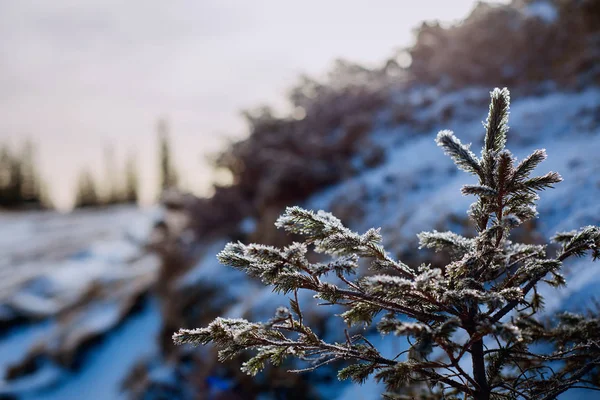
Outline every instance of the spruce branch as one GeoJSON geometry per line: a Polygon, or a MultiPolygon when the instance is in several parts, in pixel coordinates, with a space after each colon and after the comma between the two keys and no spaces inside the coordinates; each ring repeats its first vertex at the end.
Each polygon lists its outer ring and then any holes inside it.
{"type": "Polygon", "coordinates": [[[448,154],[459,168],[465,171],[483,177],[483,170],[478,159],[472,151],[470,151],[469,146],[462,144],[460,140],[454,136],[453,132],[447,130],[445,131],[441,131],[437,136],[436,141],[437,145],[443,148],[445,153],[448,154]]]}
{"type": "Polygon", "coordinates": [[[516,182],[520,182],[532,172],[540,163],[544,161],[547,157],[545,149],[537,149],[530,155],[523,160],[516,166],[512,177],[512,181],[516,182]]]}
{"type": "Polygon", "coordinates": [[[600,388],[600,383],[589,378],[600,372],[600,308],[589,315],[561,313],[542,320],[538,314],[545,304],[537,285],[544,282],[555,288],[564,285],[563,264],[570,258],[591,254],[593,260],[600,258],[600,227],[592,226],[558,234],[552,239],[561,247],[555,257],[548,257],[545,246],[510,242],[511,231],[524,222],[537,217],[536,205],[541,191],[551,188],[563,179],[555,172],[531,176],[546,157],[545,150],[537,150],[518,163],[506,147],[510,96],[507,89],[495,89],[492,93],[481,160],[450,131],[439,132],[436,142],[459,168],[479,177],[479,184],[462,186],[461,193],[476,197],[468,212],[478,230],[475,237],[465,237],[452,232],[424,232],[418,235],[420,247],[449,253],[450,261],[447,265],[424,264],[413,268],[394,258],[385,250],[380,229],[370,229],[362,234],[352,231],[333,215],[324,211],[315,212],[298,207],[288,207],[276,223],[277,227],[300,237],[299,241],[283,248],[254,244],[230,243],[217,255],[220,262],[244,272],[283,294],[294,294],[289,300],[290,309],[281,306],[272,319],[264,323],[218,318],[205,328],[180,330],[172,336],[176,344],[204,345],[211,343],[218,347],[219,360],[226,360],[252,349],[256,354],[242,365],[242,370],[254,376],[270,363],[276,367],[290,361],[293,372],[306,372],[338,362],[351,362],[337,374],[339,378],[361,383],[372,376],[393,392],[413,384],[430,383],[434,395],[459,394],[478,400],[503,399],[552,399],[572,387],[600,388]],[[311,329],[297,297],[300,289],[312,291],[315,298],[345,308],[339,315],[348,326],[343,333],[341,343],[327,343],[311,329]],[[375,322],[379,334],[400,336],[409,348],[392,359],[387,358],[364,336],[352,333],[355,325],[372,326],[375,322]],[[360,265],[367,265],[375,273],[359,277],[360,265]],[[310,253],[320,254],[322,262],[312,263],[310,253]],[[300,360],[308,365],[298,366],[288,359],[300,360]],[[462,368],[468,357],[472,368],[462,368]]]}
{"type": "Polygon", "coordinates": [[[485,125],[486,131],[484,149],[486,151],[500,151],[504,148],[506,141],[506,137],[508,130],[508,122],[510,99],[510,94],[507,88],[500,89],[496,88],[490,94],[491,99],[488,116],[485,125]]]}

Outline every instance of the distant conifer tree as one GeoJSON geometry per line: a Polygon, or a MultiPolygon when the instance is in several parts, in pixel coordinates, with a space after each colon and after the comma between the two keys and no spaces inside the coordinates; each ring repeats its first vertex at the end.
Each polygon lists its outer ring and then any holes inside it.
{"type": "MultiPolygon", "coordinates": [[[[476,198],[469,211],[470,218],[477,229],[476,237],[464,237],[452,232],[424,232],[419,235],[421,247],[447,252],[452,262],[440,268],[428,264],[412,267],[392,258],[384,249],[379,229],[371,229],[363,234],[352,232],[331,214],[290,207],[275,225],[306,240],[283,248],[254,244],[230,243],[218,256],[221,263],[241,270],[271,286],[275,291],[291,295],[290,308],[280,307],[273,319],[265,323],[256,323],[241,319],[218,318],[207,327],[193,330],[182,329],[173,336],[176,343],[206,344],[213,343],[220,349],[219,357],[223,361],[253,348],[258,353],[241,368],[252,376],[263,369],[267,361],[280,366],[288,356],[307,361],[309,370],[342,359],[353,363],[339,371],[338,377],[361,383],[372,374],[392,391],[423,381],[431,388],[432,397],[448,399],[526,399],[551,400],[573,387],[600,388],[600,317],[562,312],[548,317],[539,315],[544,303],[537,286],[542,282],[558,288],[566,283],[561,273],[564,261],[590,253],[595,260],[600,257],[600,228],[593,226],[558,234],[553,239],[559,248],[556,256],[547,255],[546,246],[513,243],[509,239],[511,230],[536,216],[537,193],[562,181],[556,172],[531,177],[532,172],[546,157],[544,150],[537,150],[518,163],[505,147],[509,106],[509,91],[496,89],[492,92],[483,150],[479,158],[450,131],[441,131],[435,140],[459,167],[478,178],[478,184],[463,186],[462,193],[476,198]],[[306,323],[297,294],[299,290],[312,291],[321,301],[347,308],[340,316],[349,325],[371,325],[376,319],[379,333],[407,337],[408,350],[393,358],[386,357],[361,334],[340,334],[340,342],[330,343],[323,340],[306,323]],[[376,273],[354,280],[361,257],[376,273]],[[329,262],[312,263],[307,258],[308,249],[332,258],[329,262]]],[[[398,398],[390,393],[386,398],[398,398]]]]}
{"type": "Polygon", "coordinates": [[[124,200],[124,195],[121,180],[121,174],[118,173],[115,156],[114,148],[111,146],[106,146],[104,153],[105,171],[104,198],[103,203],[110,205],[122,203],[124,200]]]}
{"type": "Polygon", "coordinates": [[[22,190],[23,186],[22,165],[21,159],[13,154],[8,146],[3,146],[0,152],[0,206],[8,208],[16,208],[23,204],[22,190]]]}
{"type": "Polygon", "coordinates": [[[12,158],[8,148],[5,144],[0,150],[0,206],[5,207],[9,206],[10,197],[12,172],[12,158]]]}
{"type": "Polygon", "coordinates": [[[160,119],[157,125],[157,129],[159,149],[160,182],[160,188],[161,192],[170,188],[175,188],[178,183],[178,175],[173,164],[172,157],[172,153],[169,134],[169,129],[167,121],[163,119],[160,119]]]}
{"type": "Polygon", "coordinates": [[[42,184],[39,177],[35,159],[35,150],[34,146],[30,141],[26,141],[21,154],[21,165],[22,186],[21,191],[22,201],[27,205],[39,207],[43,206],[40,193],[42,184]]]}
{"type": "Polygon", "coordinates": [[[35,161],[35,149],[33,145],[30,141],[26,141],[21,151],[16,153],[7,146],[3,146],[0,152],[0,206],[12,209],[33,208],[38,208],[47,207],[42,203],[40,192],[42,184],[35,161]]]}
{"type": "Polygon", "coordinates": [[[128,203],[137,203],[139,199],[138,192],[139,181],[135,158],[134,156],[130,156],[127,160],[125,168],[125,201],[128,203]]]}
{"type": "Polygon", "coordinates": [[[9,195],[9,201],[11,206],[17,208],[23,204],[23,179],[22,168],[23,166],[22,161],[20,158],[13,155],[11,158],[11,181],[9,195]]]}
{"type": "Polygon", "coordinates": [[[75,208],[82,208],[97,207],[103,204],[98,192],[97,185],[95,180],[90,172],[85,170],[79,175],[76,192],[75,208]]]}

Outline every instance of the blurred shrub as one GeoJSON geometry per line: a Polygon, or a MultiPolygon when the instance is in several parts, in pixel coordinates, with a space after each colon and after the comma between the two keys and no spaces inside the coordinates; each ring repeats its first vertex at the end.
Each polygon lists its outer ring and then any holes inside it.
{"type": "Polygon", "coordinates": [[[600,79],[600,3],[594,0],[516,0],[507,5],[479,3],[468,18],[455,26],[444,27],[436,23],[425,23],[416,30],[416,44],[407,51],[413,61],[405,69],[392,59],[382,69],[368,69],[352,63],[339,60],[323,82],[305,76],[289,93],[290,113],[281,117],[267,106],[244,113],[249,133],[248,137],[231,145],[212,160],[215,167],[229,171],[233,179],[231,186],[216,186],[212,199],[199,199],[194,209],[195,230],[202,235],[221,232],[231,232],[243,218],[250,216],[262,219],[271,214],[278,215],[284,205],[300,202],[316,191],[355,174],[358,168],[373,167],[385,159],[385,151],[372,142],[370,133],[378,121],[376,117],[380,111],[391,108],[390,124],[412,123],[413,110],[402,101],[411,86],[434,85],[447,90],[468,86],[512,86],[516,91],[539,87],[539,83],[551,81],[560,86],[577,88],[600,79]]]}
{"type": "Polygon", "coordinates": [[[244,215],[259,216],[269,212],[271,207],[275,207],[278,213],[282,205],[300,201],[316,191],[355,173],[356,165],[375,165],[383,160],[383,151],[369,140],[369,133],[372,129],[376,113],[388,102],[390,92],[389,88],[395,79],[385,70],[371,70],[339,60],[325,83],[305,77],[290,92],[289,99],[292,111],[289,115],[278,117],[268,106],[244,113],[250,135],[245,139],[233,144],[215,157],[214,166],[230,172],[233,178],[233,185],[225,187],[216,186],[213,198],[200,201],[197,208],[197,228],[202,233],[214,226],[239,222],[244,215]]]}
{"type": "Polygon", "coordinates": [[[445,28],[436,23],[425,23],[416,31],[416,44],[408,51],[412,58],[410,69],[411,74],[418,82],[431,84],[442,83],[454,88],[475,85],[520,86],[552,80],[565,85],[579,85],[593,78],[597,83],[600,72],[597,62],[600,52],[600,3],[595,0],[516,0],[508,5],[479,3],[468,18],[460,24],[445,28]]]}

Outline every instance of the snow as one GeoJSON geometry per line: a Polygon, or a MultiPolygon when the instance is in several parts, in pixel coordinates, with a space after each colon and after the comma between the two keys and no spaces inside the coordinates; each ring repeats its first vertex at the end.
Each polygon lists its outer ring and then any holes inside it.
{"type": "Polygon", "coordinates": [[[64,378],[62,384],[50,388],[43,391],[33,391],[23,399],[50,400],[74,400],[84,398],[90,400],[97,400],[126,398],[120,389],[123,380],[138,359],[154,354],[156,350],[155,338],[160,327],[160,321],[157,303],[150,303],[139,313],[134,315],[122,326],[117,329],[96,349],[82,370],[64,378]]]}
{"type": "Polygon", "coordinates": [[[29,348],[47,334],[51,328],[51,324],[47,322],[44,323],[36,324],[35,325],[23,326],[13,330],[4,336],[0,337],[0,361],[0,389],[5,383],[3,373],[9,366],[18,361],[29,348]]]}
{"type": "Polygon", "coordinates": [[[0,395],[13,395],[18,394],[23,397],[27,397],[27,394],[32,393],[36,393],[40,388],[44,388],[52,385],[64,376],[64,371],[55,365],[47,363],[34,374],[26,376],[5,386],[0,386],[0,395]]]}
{"type": "MultiPolygon", "coordinates": [[[[362,231],[381,224],[384,215],[384,233],[392,230],[409,240],[406,244],[410,249],[415,242],[415,235],[425,229],[432,229],[453,214],[463,218],[473,199],[460,194],[460,186],[474,182],[473,178],[455,168],[449,158],[436,146],[434,139],[439,129],[450,127],[464,143],[472,142],[476,152],[482,141],[484,130],[480,122],[487,111],[485,103],[486,92],[472,89],[443,96],[431,107],[439,110],[439,104],[459,108],[467,102],[482,104],[467,109],[464,113],[472,116],[439,124],[427,132],[414,137],[411,126],[401,126],[392,130],[381,130],[374,133],[384,142],[397,137],[396,145],[388,149],[387,162],[317,194],[307,201],[305,207],[312,209],[323,209],[335,212],[335,206],[355,201],[363,208],[365,216],[360,222],[352,221],[352,228],[362,231]],[[425,203],[429,204],[427,208],[421,206],[425,203]]],[[[582,179],[593,180],[594,174],[600,167],[600,163],[595,155],[600,151],[600,141],[597,136],[591,136],[588,128],[577,123],[585,110],[591,110],[600,105],[600,90],[593,88],[580,93],[556,93],[541,97],[513,98],[509,125],[508,147],[521,159],[536,148],[547,148],[548,160],[539,167],[540,172],[559,171],[565,179],[557,188],[543,193],[540,209],[543,234],[550,236],[557,224],[578,226],[571,213],[583,213],[578,220],[591,218],[598,209],[598,202],[594,200],[599,193],[597,184],[582,179]],[[551,212],[560,200],[562,212],[551,212]],[[578,170],[568,166],[574,159],[579,165],[578,170]]],[[[417,117],[425,119],[432,118],[436,114],[425,108],[417,117]]]]}
{"type": "Polygon", "coordinates": [[[121,318],[121,303],[117,300],[112,301],[97,301],[86,307],[82,311],[78,313],[70,323],[75,329],[70,329],[65,332],[58,332],[61,336],[65,335],[62,340],[68,348],[75,345],[80,338],[90,335],[100,334],[109,330],[118,324],[121,318]]]}
{"type": "Polygon", "coordinates": [[[0,301],[10,295],[27,281],[33,278],[40,279],[45,276],[55,284],[57,291],[61,291],[79,287],[103,274],[112,264],[125,261],[139,254],[140,246],[132,243],[135,238],[146,237],[150,229],[153,217],[156,213],[155,209],[141,210],[128,206],[101,210],[79,211],[67,215],[54,212],[0,213],[0,293],[0,301]]]}
{"type": "Polygon", "coordinates": [[[529,4],[525,7],[523,11],[526,16],[531,18],[536,17],[541,19],[547,23],[554,23],[558,18],[558,11],[554,5],[547,1],[541,0],[542,1],[533,2],[529,4]]]}
{"type": "Polygon", "coordinates": [[[227,240],[219,240],[205,245],[204,254],[197,262],[196,265],[180,278],[178,280],[176,284],[179,290],[193,289],[198,286],[207,287],[219,287],[221,300],[235,301],[239,301],[247,297],[249,293],[252,289],[257,287],[256,283],[251,282],[243,272],[230,268],[224,268],[218,261],[216,256],[227,244],[227,240]]]}
{"type": "Polygon", "coordinates": [[[255,230],[257,226],[257,222],[256,219],[250,217],[246,217],[240,224],[240,232],[246,235],[248,235],[252,234],[255,230]]]}
{"type": "Polygon", "coordinates": [[[59,307],[57,303],[54,299],[47,298],[25,291],[19,291],[10,299],[9,303],[12,309],[21,314],[26,314],[31,317],[36,318],[41,318],[53,315],[59,311],[59,307]]]}
{"type": "Polygon", "coordinates": [[[372,378],[367,379],[365,383],[361,385],[355,385],[351,384],[342,389],[341,393],[334,398],[341,400],[377,400],[381,399],[381,393],[385,391],[385,387],[382,383],[378,383],[372,378]]]}
{"type": "Polygon", "coordinates": [[[143,246],[155,219],[156,209],[141,210],[131,207],[114,207],[100,210],[80,211],[66,215],[50,212],[0,213],[0,254],[4,255],[0,262],[0,316],[5,322],[19,316],[30,319],[30,324],[12,329],[0,337],[0,375],[4,376],[7,368],[18,364],[35,352],[40,355],[34,371],[10,381],[0,380],[0,394],[14,394],[22,397],[58,399],[79,398],[88,391],[84,398],[117,398],[121,380],[138,357],[155,350],[154,339],[160,324],[158,308],[154,302],[140,313],[126,318],[132,304],[155,279],[158,264],[156,258],[147,254],[143,246]],[[82,370],[70,372],[51,361],[55,355],[71,357],[86,346],[85,341],[94,338],[105,339],[91,357],[85,357],[82,370]]]}
{"type": "Polygon", "coordinates": [[[157,264],[133,238],[140,238],[149,233],[154,210],[141,211],[131,207],[117,207],[113,209],[86,212],[80,211],[70,215],[47,212],[22,213],[17,216],[10,214],[0,214],[0,242],[0,253],[5,256],[0,265],[0,304],[22,315],[33,317],[50,316],[76,302],[94,284],[115,282],[145,275],[156,269],[157,264]],[[16,226],[18,234],[12,235],[8,233],[12,225],[16,226]]]}

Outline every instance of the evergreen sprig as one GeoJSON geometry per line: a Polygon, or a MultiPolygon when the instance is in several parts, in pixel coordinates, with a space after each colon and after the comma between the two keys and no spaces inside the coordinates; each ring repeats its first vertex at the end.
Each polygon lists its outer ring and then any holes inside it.
{"type": "MultiPolygon", "coordinates": [[[[267,362],[279,367],[290,356],[309,363],[304,371],[337,361],[353,361],[338,373],[338,377],[360,383],[372,376],[393,391],[421,382],[428,382],[432,395],[468,397],[479,400],[498,399],[552,399],[573,387],[600,388],[600,319],[596,312],[586,316],[565,313],[543,319],[537,317],[545,302],[537,288],[542,281],[556,287],[566,284],[561,271],[566,259],[591,254],[594,259],[600,258],[600,227],[589,226],[576,231],[557,234],[553,239],[561,246],[556,256],[548,257],[545,246],[514,243],[509,240],[511,231],[524,222],[537,217],[536,204],[539,192],[560,182],[562,178],[555,171],[532,177],[534,171],[546,157],[545,150],[537,150],[519,163],[505,147],[508,132],[509,94],[507,89],[495,89],[492,94],[481,159],[449,131],[439,132],[436,141],[461,169],[477,177],[479,183],[462,187],[463,194],[476,196],[468,214],[477,229],[477,236],[469,238],[450,232],[426,232],[419,234],[420,247],[449,253],[450,263],[441,267],[425,264],[414,269],[391,257],[384,249],[379,228],[361,234],[351,231],[338,219],[325,211],[314,212],[297,207],[288,207],[275,225],[304,239],[285,248],[242,243],[228,244],[218,256],[220,262],[241,270],[283,293],[295,293],[289,308],[280,308],[273,319],[264,323],[219,318],[205,328],[192,330],[182,329],[173,336],[176,343],[198,345],[212,343],[218,347],[220,360],[227,359],[253,348],[257,354],[241,367],[252,376],[263,369],[267,362]],[[305,324],[297,294],[298,290],[309,290],[329,304],[338,304],[347,310],[339,315],[349,325],[371,325],[377,316],[384,314],[375,327],[380,333],[406,337],[409,348],[402,358],[387,359],[362,335],[349,335],[340,343],[327,343],[305,324]],[[376,274],[356,278],[361,258],[376,274]],[[306,257],[311,251],[330,257],[329,261],[313,263],[306,257]]],[[[384,398],[402,398],[389,392],[384,398]]]]}

